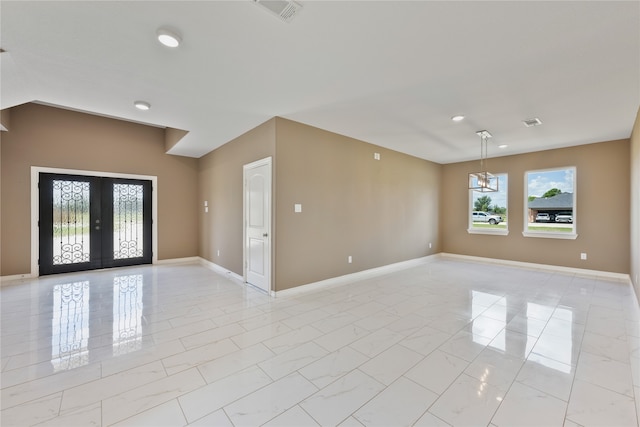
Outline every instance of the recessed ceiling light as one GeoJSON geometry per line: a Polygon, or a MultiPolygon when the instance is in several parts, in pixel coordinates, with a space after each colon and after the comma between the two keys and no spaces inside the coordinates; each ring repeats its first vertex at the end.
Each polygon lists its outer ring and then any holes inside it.
{"type": "Polygon", "coordinates": [[[497,146],[499,147],[497,148],[503,149],[508,147],[508,145],[506,144],[502,144],[497,146]]]}
{"type": "Polygon", "coordinates": [[[137,109],[145,111],[149,110],[151,106],[148,102],[144,101],[136,101],[135,100],[134,105],[137,109]]]}
{"type": "Polygon", "coordinates": [[[166,28],[159,28],[157,31],[157,37],[159,42],[168,47],[174,48],[179,46],[182,40],[180,36],[174,31],[170,30],[166,28]]]}
{"type": "Polygon", "coordinates": [[[456,115],[452,117],[451,120],[457,122],[461,121],[466,117],[463,115],[456,115]]]}

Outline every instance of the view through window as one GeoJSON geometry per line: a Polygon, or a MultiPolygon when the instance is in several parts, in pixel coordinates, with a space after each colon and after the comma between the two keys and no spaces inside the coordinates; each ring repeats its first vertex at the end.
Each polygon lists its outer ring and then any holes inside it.
{"type": "Polygon", "coordinates": [[[482,192],[469,190],[469,233],[506,234],[508,229],[507,197],[508,189],[508,178],[507,174],[497,174],[498,184],[498,191],[494,192],[482,192]]]}
{"type": "Polygon", "coordinates": [[[575,166],[555,169],[534,171],[527,171],[525,175],[526,194],[527,198],[525,202],[525,235],[546,237],[575,238],[575,179],[576,171],[575,166]]]}

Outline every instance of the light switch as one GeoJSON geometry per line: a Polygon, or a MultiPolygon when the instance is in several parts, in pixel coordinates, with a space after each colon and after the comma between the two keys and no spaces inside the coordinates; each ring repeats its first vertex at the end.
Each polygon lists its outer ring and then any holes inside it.
{"type": "Polygon", "coordinates": [[[208,201],[204,201],[204,206],[207,207],[208,205],[208,201]]]}
{"type": "Polygon", "coordinates": [[[297,213],[301,213],[302,211],[302,205],[300,204],[294,204],[294,212],[297,213]]]}
{"type": "Polygon", "coordinates": [[[208,213],[208,207],[205,206],[204,211],[205,209],[205,213],[208,213]]]}
{"type": "Polygon", "coordinates": [[[374,153],[374,159],[376,160],[380,160],[381,156],[380,157],[380,153],[374,153]]]}

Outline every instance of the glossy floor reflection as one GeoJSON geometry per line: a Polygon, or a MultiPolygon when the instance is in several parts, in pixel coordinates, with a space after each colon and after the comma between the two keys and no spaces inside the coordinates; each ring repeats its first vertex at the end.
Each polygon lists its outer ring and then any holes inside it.
{"type": "Polygon", "coordinates": [[[640,409],[640,312],[630,285],[603,279],[436,258],[420,266],[348,284],[272,298],[198,265],[151,266],[52,276],[9,284],[1,289],[1,424],[5,426],[47,425],[216,426],[410,425],[425,426],[470,425],[517,426],[637,426],[640,409]]]}

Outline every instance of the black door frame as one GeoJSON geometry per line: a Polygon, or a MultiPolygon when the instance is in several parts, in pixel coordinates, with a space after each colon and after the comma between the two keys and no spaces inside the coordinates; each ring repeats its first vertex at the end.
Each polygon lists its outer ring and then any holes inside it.
{"type": "Polygon", "coordinates": [[[39,267],[38,262],[40,250],[39,237],[39,230],[38,223],[40,210],[39,201],[39,190],[38,186],[40,173],[87,176],[151,181],[152,190],[151,203],[151,215],[153,220],[151,234],[151,263],[155,265],[158,261],[157,256],[158,251],[157,207],[157,197],[158,191],[157,176],[151,175],[143,175],[105,172],[86,170],[67,169],[36,166],[31,166],[31,190],[30,194],[31,204],[31,236],[30,240],[31,254],[30,258],[31,262],[30,274],[24,274],[19,276],[24,278],[29,277],[39,277],[39,267]]]}

